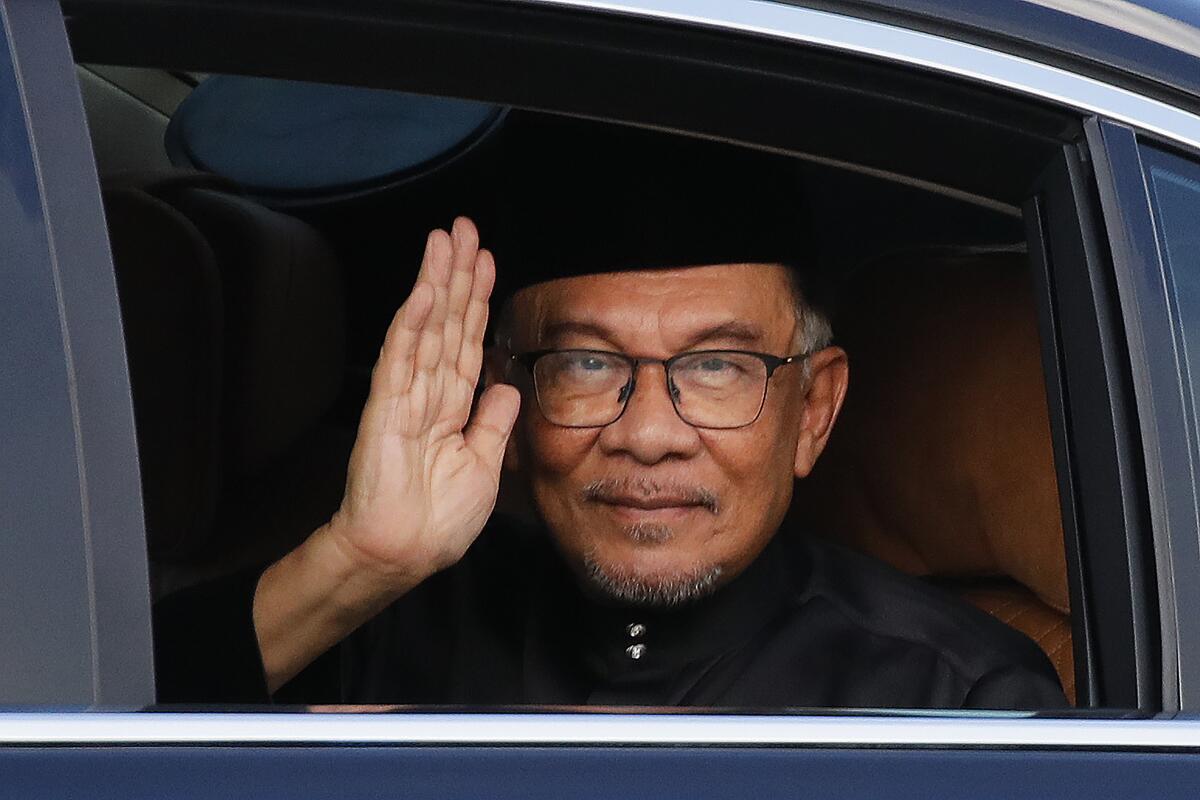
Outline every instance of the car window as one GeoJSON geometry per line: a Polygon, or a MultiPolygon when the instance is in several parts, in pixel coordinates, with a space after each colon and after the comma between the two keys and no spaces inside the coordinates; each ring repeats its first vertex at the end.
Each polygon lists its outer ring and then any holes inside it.
{"type": "Polygon", "coordinates": [[[1200,235],[1195,224],[1196,213],[1200,210],[1200,166],[1190,160],[1157,148],[1147,147],[1143,149],[1143,162],[1146,170],[1162,257],[1168,264],[1174,302],[1178,310],[1178,334],[1183,358],[1181,366],[1187,376],[1194,426],[1200,375],[1200,297],[1200,235]]]}
{"type": "MultiPolygon", "coordinates": [[[[296,144],[266,111],[303,93],[316,119],[325,101],[344,141],[378,133],[369,114],[346,115],[342,93],[362,104],[356,89],[259,80],[248,84],[276,104],[219,106],[221,81],[238,88],[236,76],[206,82],[177,108],[162,141],[176,167],[132,174],[119,165],[161,160],[159,154],[115,151],[105,121],[112,111],[102,94],[91,100],[92,136],[105,144],[99,163],[124,314],[142,463],[154,595],[167,610],[222,585],[229,592],[304,541],[338,510],[352,444],[382,333],[412,285],[427,230],[465,212],[477,219],[483,241],[514,236],[501,206],[519,191],[503,177],[527,132],[549,126],[567,151],[632,134],[604,123],[558,122],[545,115],[511,109],[461,157],[419,173],[356,191],[306,192],[303,202],[219,166],[264,146],[256,161],[268,167],[272,156],[293,175],[317,176],[330,156],[308,128],[296,144]],[[223,138],[184,146],[194,98],[223,138]]],[[[918,577],[938,597],[977,608],[1032,639],[1071,698],[1074,681],[1066,568],[1029,265],[1019,211],[1000,210],[818,164],[778,159],[808,199],[798,254],[826,306],[836,343],[850,351],[856,384],[839,425],[813,476],[798,482],[787,535],[812,536],[870,555],[918,577]],[[990,497],[983,509],[958,503],[979,495],[990,497]],[[987,452],[988,470],[964,474],[987,452]],[[946,404],[929,403],[931,386],[946,404]]],[[[461,110],[454,102],[375,91],[387,100],[380,113],[408,121],[390,134],[398,158],[407,158],[407,132],[421,154],[436,140],[449,155],[464,149],[452,127],[461,110]]],[[[313,674],[303,674],[278,695],[294,701],[447,701],[431,679],[414,677],[413,694],[353,688],[350,698],[319,694],[313,674]]],[[[378,686],[369,652],[387,650],[396,633],[372,621],[337,652],[352,686],[378,686]]],[[[617,652],[631,662],[659,654],[662,611],[630,611],[617,652]]],[[[505,479],[499,512],[535,525],[538,515],[518,473],[505,479]]],[[[460,645],[414,613],[393,624],[427,638],[423,660],[460,645]]],[[[156,632],[160,648],[174,648],[182,633],[179,613],[163,615],[156,632]]],[[[733,161],[747,156],[680,137],[672,148],[699,147],[733,161]]],[[[160,697],[191,699],[160,676],[160,697]]],[[[531,268],[528,255],[514,267],[501,257],[497,270],[531,268]]],[[[601,216],[603,208],[572,200],[583,212],[601,216]]],[[[458,628],[481,624],[471,615],[453,620],[458,628]]],[[[611,343],[577,339],[593,349],[612,349],[611,343]]],[[[554,697],[584,702],[587,692],[554,697]]],[[[417,591],[412,608],[431,604],[417,591]]]]}
{"type": "MultiPolygon", "coordinates": [[[[506,237],[505,207],[515,188],[498,180],[513,158],[507,137],[524,126],[563,125],[590,141],[672,127],[676,150],[707,146],[724,154],[695,167],[718,175],[727,163],[769,152],[802,189],[805,244],[795,256],[815,279],[802,290],[823,300],[836,344],[849,352],[853,381],[841,416],[812,472],[797,483],[786,523],[796,539],[819,539],[824,568],[853,562],[836,585],[870,588],[893,578],[876,560],[913,577],[918,605],[935,595],[972,620],[982,618],[1073,698],[1075,675],[1089,675],[1090,664],[1076,664],[1080,595],[1070,578],[1052,424],[1058,399],[1047,394],[1042,360],[1047,334],[1037,314],[1041,284],[1029,188],[1076,128],[1045,110],[962,90],[939,101],[982,105],[927,126],[920,146],[896,134],[913,126],[859,98],[816,123],[736,131],[736,115],[710,111],[717,123],[665,124],[640,112],[584,108],[550,100],[510,104],[481,92],[424,93],[406,118],[405,96],[345,71],[330,84],[314,79],[321,70],[280,67],[273,50],[233,72],[220,54],[189,56],[186,74],[168,57],[127,59],[101,38],[79,34],[83,72],[110,86],[85,94],[109,225],[133,387],[154,596],[161,608],[185,607],[155,636],[197,665],[225,652],[197,632],[224,631],[227,653],[254,656],[254,638],[220,625],[223,614],[248,615],[228,598],[250,598],[261,569],[304,542],[339,510],[351,453],[388,323],[412,288],[428,232],[464,214],[478,221],[483,244],[506,237]],[[184,112],[201,91],[180,100],[197,69],[212,75],[203,86],[248,85],[317,104],[346,95],[355,102],[332,106],[339,148],[351,147],[361,132],[365,150],[378,155],[378,125],[355,129],[354,103],[373,96],[408,124],[387,132],[422,167],[400,175],[406,159],[327,181],[330,152],[304,124],[281,123],[270,102],[207,106],[208,124],[221,135],[207,143],[186,142],[184,112]],[[455,127],[434,112],[466,100],[491,102],[484,126],[466,125],[441,154],[427,155],[430,133],[455,127]],[[246,180],[245,166],[260,177],[278,166],[286,186],[246,180]],[[782,149],[778,143],[793,131],[804,140],[782,149]],[[163,105],[161,87],[171,84],[176,95],[163,105]]],[[[529,620],[504,615],[532,581],[490,587],[505,603],[475,599],[452,588],[461,571],[448,570],[423,584],[408,606],[426,610],[470,605],[470,619],[411,612],[385,625],[369,623],[275,697],[289,702],[690,704],[766,708],[827,703],[762,700],[773,695],[561,691],[523,695],[480,689],[470,670],[513,668],[511,640],[459,635],[490,613],[489,631],[525,631],[529,620]],[[377,687],[390,670],[413,691],[327,694],[329,673],[377,687]],[[404,658],[378,661],[368,653],[401,652],[404,658]]],[[[609,625],[613,671],[641,668],[678,643],[664,642],[662,609],[599,613],[594,625],[609,625]]],[[[497,506],[526,536],[545,510],[528,493],[528,464],[504,479],[497,506]]],[[[881,640],[919,638],[903,615],[890,623],[842,594],[838,614],[881,640]]],[[[584,616],[542,623],[557,631],[545,659],[583,657],[565,639],[582,635],[584,616]]],[[[754,220],[694,215],[696,232],[731,230],[726,240],[753,236],[754,220]]],[[[605,403],[637,403],[654,389],[642,363],[636,387],[626,379],[605,403]]],[[[638,349],[578,334],[549,348],[593,352],[638,349]]],[[[717,418],[712,406],[696,411],[679,398],[679,381],[663,395],[681,420],[717,418]]],[[[867,692],[848,707],[938,706],[902,692],[890,704],[867,692]]],[[[254,699],[254,693],[187,697],[160,680],[160,698],[215,702],[254,699]]],[[[563,170],[580,169],[594,153],[567,140],[563,170]]],[[[816,99],[853,96],[833,78],[811,84],[816,99]]],[[[647,239],[672,216],[670,204],[638,221],[647,239]]],[[[577,207],[567,193],[541,197],[546,214],[577,207]]],[[[615,229],[587,241],[591,254],[614,253],[615,229]]],[[[734,347],[724,341],[703,350],[760,349],[772,358],[794,355],[782,347],[734,347]]],[[[539,382],[533,349],[513,361],[539,382]]],[[[985,709],[1000,695],[984,680],[975,699],[985,709]]],[[[592,374],[611,361],[573,359],[565,362],[592,374]]],[[[622,499],[600,482],[589,491],[603,502],[622,499]]],[[[506,563],[512,552],[489,552],[471,562],[506,563]]],[[[497,263],[498,270],[533,270],[532,261],[497,263]]],[[[705,372],[742,362],[708,357],[705,372]]],[[[813,661],[816,670],[837,670],[837,656],[813,661]]],[[[491,327],[502,329],[506,309],[496,304],[491,327]]],[[[718,507],[706,494],[691,505],[718,507]]],[[[527,393],[528,411],[544,399],[527,393]]]]}

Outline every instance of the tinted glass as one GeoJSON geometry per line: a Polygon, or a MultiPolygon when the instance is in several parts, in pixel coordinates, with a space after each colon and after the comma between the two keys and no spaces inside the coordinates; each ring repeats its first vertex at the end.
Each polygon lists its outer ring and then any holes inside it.
{"type": "Polygon", "coordinates": [[[1169,285],[1177,311],[1177,332],[1183,357],[1181,366],[1191,391],[1191,404],[1194,416],[1200,391],[1200,226],[1196,223],[1200,210],[1200,164],[1159,150],[1145,148],[1143,155],[1162,257],[1166,263],[1169,285]]]}

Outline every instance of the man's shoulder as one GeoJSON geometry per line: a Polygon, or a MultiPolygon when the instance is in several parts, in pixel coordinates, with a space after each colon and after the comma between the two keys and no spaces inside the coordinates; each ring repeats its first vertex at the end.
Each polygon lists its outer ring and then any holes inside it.
{"type": "Polygon", "coordinates": [[[497,513],[491,516],[480,534],[459,563],[459,571],[477,580],[486,576],[510,575],[512,569],[523,572],[546,566],[540,562],[552,553],[548,534],[536,524],[514,517],[497,513]]]}
{"type": "Polygon", "coordinates": [[[812,539],[804,543],[811,557],[811,575],[805,590],[807,599],[826,602],[849,623],[874,635],[904,641],[915,647],[931,649],[945,663],[963,678],[974,681],[990,673],[1014,669],[1023,669],[1053,677],[1054,671],[1043,651],[1028,637],[955,595],[870,557],[821,540],[812,539]]]}

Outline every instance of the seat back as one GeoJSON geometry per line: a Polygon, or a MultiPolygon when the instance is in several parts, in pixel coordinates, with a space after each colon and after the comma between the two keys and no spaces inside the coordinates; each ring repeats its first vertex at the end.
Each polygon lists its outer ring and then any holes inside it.
{"type": "Polygon", "coordinates": [[[203,540],[215,523],[219,490],[220,414],[224,312],[214,253],[193,223],[168,204],[137,188],[106,189],[104,197],[121,307],[143,485],[143,502],[150,557],[162,558],[185,551],[194,542],[203,540]]]}
{"type": "Polygon", "coordinates": [[[858,271],[846,288],[834,329],[850,357],[851,384],[842,416],[812,476],[797,485],[797,502],[819,533],[873,555],[905,571],[947,584],[972,602],[1030,636],[1048,653],[1073,701],[1074,677],[1064,545],[1034,305],[1026,256],[1017,252],[938,248],[909,252],[877,260],[858,271]]]}
{"type": "Polygon", "coordinates": [[[222,178],[174,169],[163,173],[120,174],[106,181],[110,231],[124,317],[143,470],[149,540],[157,595],[253,563],[278,558],[331,516],[340,501],[353,431],[329,425],[325,419],[340,394],[344,370],[345,314],[340,265],[324,237],[306,223],[243,198],[222,178]],[[195,439],[205,443],[203,466],[216,478],[191,486],[205,512],[194,515],[180,506],[172,517],[150,514],[156,506],[173,504],[153,464],[158,450],[170,453],[194,471],[200,468],[199,454],[180,445],[195,439]],[[202,349],[210,358],[215,380],[207,392],[164,394],[160,382],[178,366],[171,357],[189,347],[202,349]],[[167,294],[157,289],[159,283],[192,285],[203,272],[206,297],[217,310],[203,327],[183,313],[199,302],[182,290],[167,294]],[[181,411],[185,402],[204,407],[203,427],[181,411]],[[158,244],[170,234],[174,251],[158,244]],[[149,315],[155,324],[139,322],[149,315]]]}

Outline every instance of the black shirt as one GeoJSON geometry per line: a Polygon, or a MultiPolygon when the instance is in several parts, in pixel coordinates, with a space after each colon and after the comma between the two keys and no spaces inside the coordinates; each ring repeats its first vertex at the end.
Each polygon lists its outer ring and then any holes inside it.
{"type": "MultiPolygon", "coordinates": [[[[741,707],[746,708],[1055,708],[1066,704],[1054,670],[1041,650],[1026,637],[960,600],[868,558],[788,532],[779,533],[749,568],[706,599],[673,609],[644,609],[595,601],[580,590],[544,535],[493,520],[459,565],[434,576],[384,611],[276,694],[278,701],[305,702],[500,705],[538,704],[741,707]]],[[[161,702],[256,702],[268,700],[251,619],[253,591],[259,571],[183,593],[160,604],[155,611],[156,667],[161,702]]]]}

